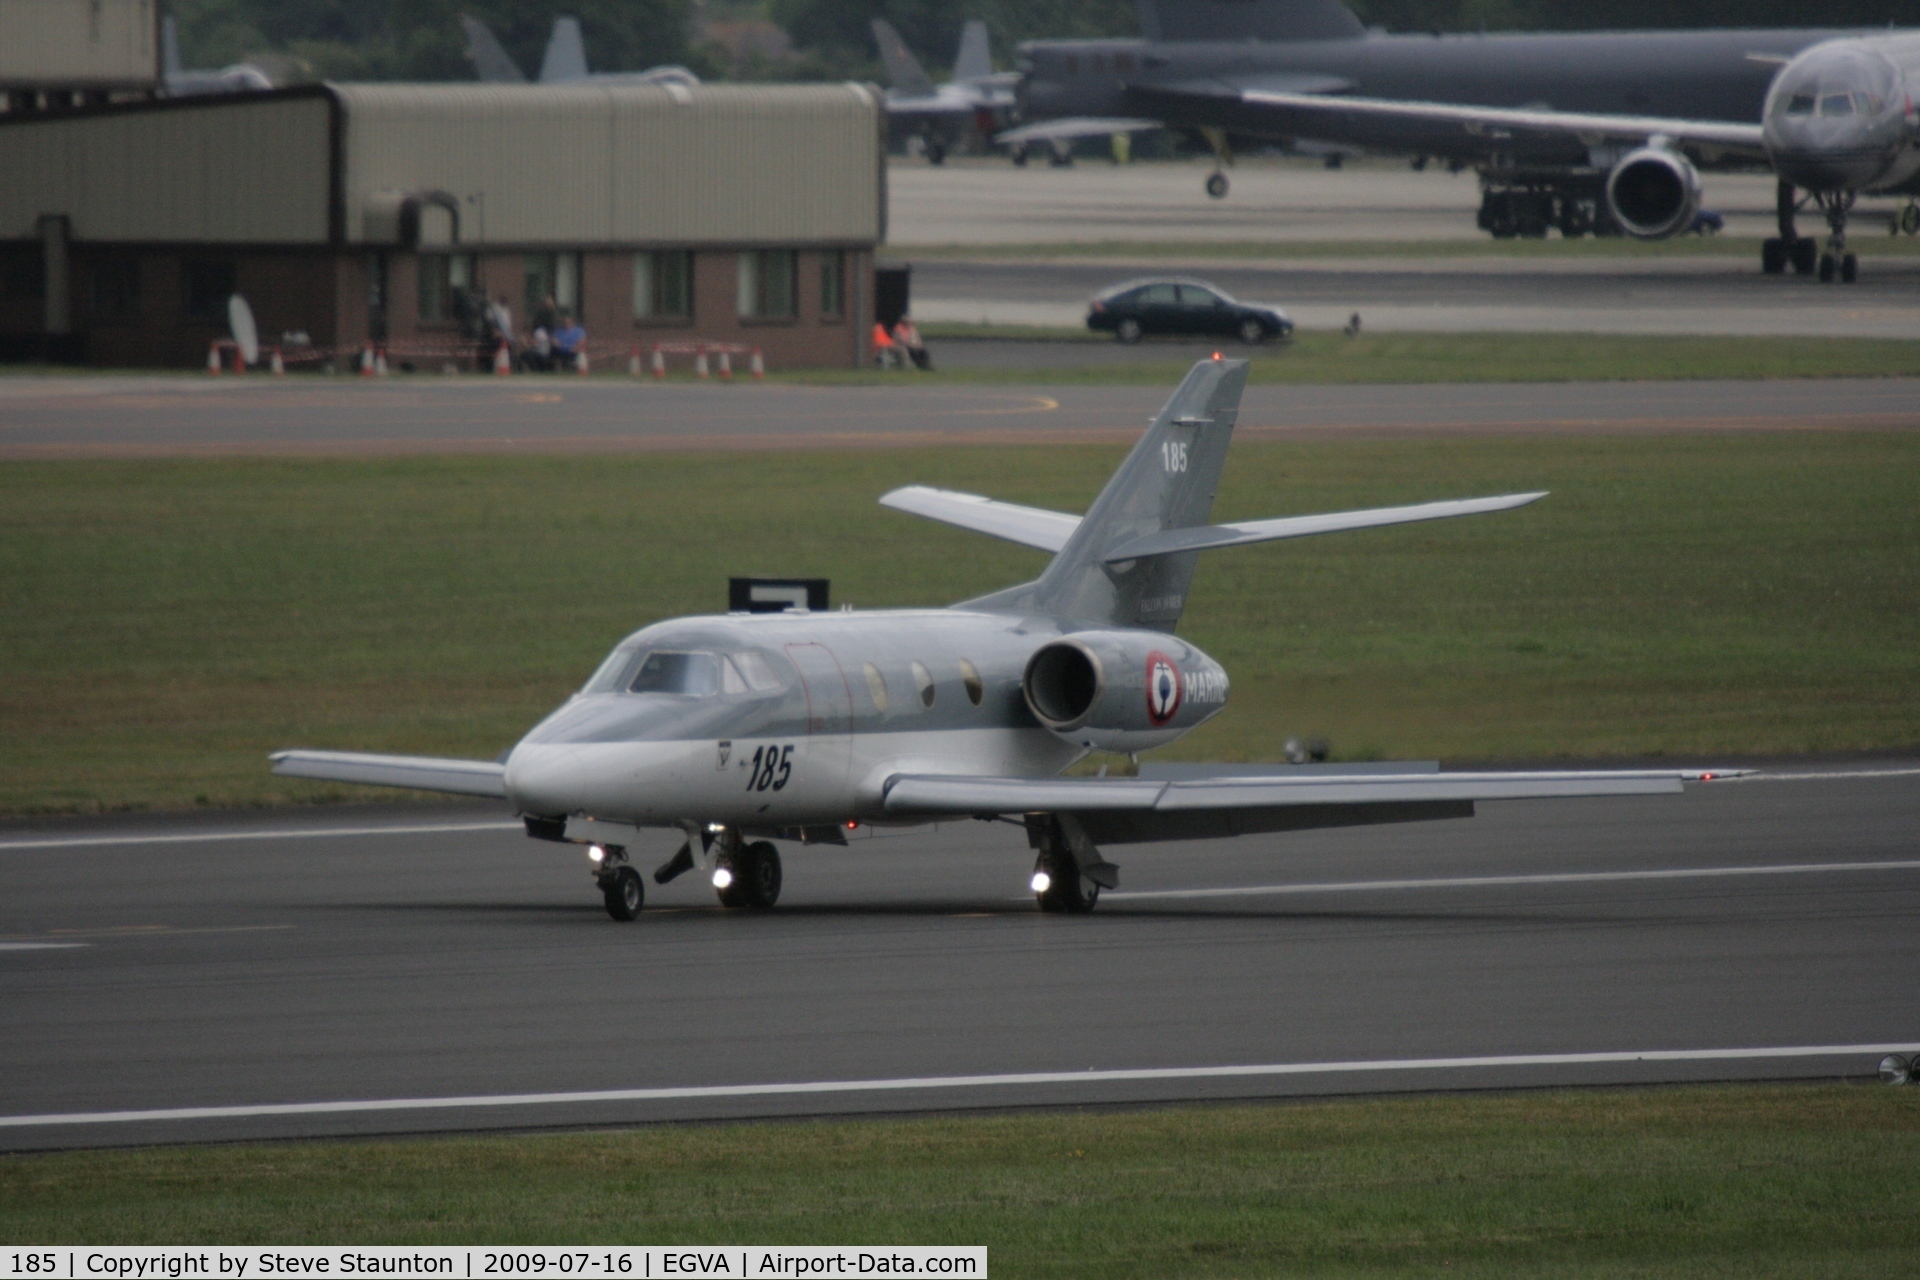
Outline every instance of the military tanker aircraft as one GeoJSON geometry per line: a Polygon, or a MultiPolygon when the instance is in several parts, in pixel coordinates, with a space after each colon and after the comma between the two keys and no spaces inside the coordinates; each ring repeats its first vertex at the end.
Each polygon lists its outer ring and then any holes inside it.
{"type": "Polygon", "coordinates": [[[659,884],[698,867],[728,907],[771,908],[781,892],[782,866],[774,840],[841,843],[856,825],[918,825],[951,818],[1007,819],[1023,827],[1037,858],[1030,885],[1043,911],[1086,912],[1119,877],[1101,845],[1472,816],[1476,801],[1655,794],[1726,774],[1721,770],[1442,773],[1412,765],[1396,771],[1162,766],[1159,777],[1066,777],[1062,771],[1095,750],[1131,754],[1167,745],[1219,713],[1229,697],[1229,676],[1215,660],[1175,634],[1200,552],[1272,540],[1511,510],[1547,496],[1539,492],[1213,525],[1208,522],[1247,375],[1247,362],[1213,357],[1192,368],[1086,514],[1080,517],[915,485],[884,495],[883,505],[1056,553],[1038,580],[945,608],[747,613],[674,619],[645,627],[620,643],[582,688],[496,762],[301,750],[273,754],[273,770],[282,775],[504,798],[534,837],[585,845],[610,915],[628,921],[641,913],[645,885],[627,857],[645,827],[684,831],[685,844],[653,874],[659,884]]]}

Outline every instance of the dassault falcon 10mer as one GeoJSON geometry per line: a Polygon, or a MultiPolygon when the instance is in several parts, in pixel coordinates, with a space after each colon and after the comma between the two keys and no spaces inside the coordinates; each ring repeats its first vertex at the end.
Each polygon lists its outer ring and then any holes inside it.
{"type": "Polygon", "coordinates": [[[1670,793],[1721,771],[1489,772],[1260,770],[1147,766],[1142,777],[1061,777],[1062,770],[1094,750],[1134,753],[1169,744],[1221,711],[1230,692],[1226,671],[1175,633],[1200,551],[1264,541],[1508,510],[1546,496],[1532,493],[1215,525],[1207,524],[1246,379],[1246,362],[1216,358],[1196,364],[1082,518],[914,485],[883,496],[884,505],[1056,553],[1038,580],[942,609],[757,613],[673,619],[644,628],[620,643],[582,689],[525,736],[500,763],[309,750],[273,754],[276,774],[504,798],[536,838],[585,844],[610,915],[633,920],[644,903],[643,879],[627,858],[642,828],[680,829],[687,837],[676,855],[653,872],[659,884],[698,867],[728,907],[772,907],[782,888],[776,840],[840,842],[856,824],[909,825],[959,817],[1006,818],[1024,826],[1037,860],[1030,885],[1044,911],[1086,912],[1118,878],[1101,845],[1472,816],[1475,801],[1670,793]]]}

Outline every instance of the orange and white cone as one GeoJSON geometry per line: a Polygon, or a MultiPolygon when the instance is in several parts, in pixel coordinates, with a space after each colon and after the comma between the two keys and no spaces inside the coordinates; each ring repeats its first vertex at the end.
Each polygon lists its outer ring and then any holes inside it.
{"type": "Polygon", "coordinates": [[[507,342],[503,341],[497,346],[493,362],[493,374],[501,376],[509,375],[511,371],[511,358],[507,342]]]}
{"type": "Polygon", "coordinates": [[[694,369],[696,377],[704,379],[709,376],[709,367],[706,349],[702,348],[697,352],[694,369]]]}
{"type": "Polygon", "coordinates": [[[275,346],[271,352],[269,371],[273,376],[285,376],[285,367],[281,349],[275,346]]]}
{"type": "Polygon", "coordinates": [[[363,348],[358,371],[360,377],[371,377],[375,375],[375,364],[374,349],[372,343],[366,343],[363,348]]]}
{"type": "Polygon", "coordinates": [[[582,376],[588,375],[590,371],[590,363],[587,351],[583,348],[576,354],[575,363],[575,371],[582,376]]]}
{"type": "Polygon", "coordinates": [[[655,344],[652,350],[651,359],[651,373],[654,378],[666,378],[666,365],[663,350],[659,344],[655,344]]]}
{"type": "Polygon", "coordinates": [[[642,366],[639,346],[635,344],[631,350],[628,368],[629,377],[640,377],[642,373],[642,366]]]}
{"type": "Polygon", "coordinates": [[[207,365],[207,371],[210,376],[218,376],[223,372],[221,352],[219,342],[210,343],[207,365]]]}
{"type": "Polygon", "coordinates": [[[385,347],[381,346],[376,349],[375,355],[374,370],[375,375],[381,377],[387,376],[389,372],[385,347]]]}
{"type": "Polygon", "coordinates": [[[765,378],[765,365],[761,348],[753,347],[750,354],[750,375],[755,378],[765,378]]]}
{"type": "Polygon", "coordinates": [[[718,368],[718,373],[721,378],[730,380],[732,376],[732,371],[729,351],[723,350],[719,353],[718,368]]]}

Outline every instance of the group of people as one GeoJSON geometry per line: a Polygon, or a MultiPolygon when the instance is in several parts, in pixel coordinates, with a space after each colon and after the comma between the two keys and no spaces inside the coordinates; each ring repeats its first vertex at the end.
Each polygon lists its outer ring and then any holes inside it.
{"type": "Polygon", "coordinates": [[[884,324],[875,323],[872,339],[876,364],[882,368],[905,368],[910,365],[924,371],[931,371],[931,358],[917,329],[909,315],[903,314],[890,331],[884,324]]]}
{"type": "Polygon", "coordinates": [[[535,314],[533,328],[524,347],[516,343],[511,305],[503,294],[486,307],[484,316],[486,332],[487,358],[504,342],[509,351],[518,351],[518,364],[523,370],[535,372],[570,371],[575,369],[586,347],[587,333],[571,313],[557,307],[551,296],[535,314]]]}

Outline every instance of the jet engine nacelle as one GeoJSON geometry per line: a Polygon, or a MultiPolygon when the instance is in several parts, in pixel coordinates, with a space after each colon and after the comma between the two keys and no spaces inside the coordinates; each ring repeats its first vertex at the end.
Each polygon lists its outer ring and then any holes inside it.
{"type": "Polygon", "coordinates": [[[1700,206],[1701,184],[1698,172],[1683,154],[1668,148],[1652,145],[1626,155],[1609,173],[1606,185],[1606,199],[1616,222],[1625,233],[1636,238],[1652,240],[1669,238],[1691,229],[1700,206]]]}
{"type": "Polygon", "coordinates": [[[1230,685],[1223,669],[1203,652],[1171,635],[1126,631],[1076,632],[1040,647],[1027,662],[1022,686],[1028,708],[1043,725],[1079,747],[1129,753],[1165,745],[1223,709],[1230,685]]]}

